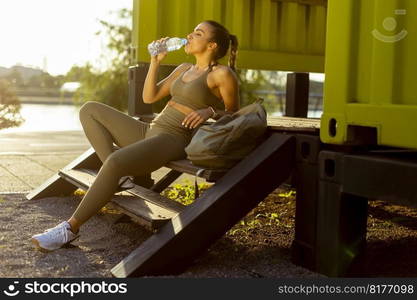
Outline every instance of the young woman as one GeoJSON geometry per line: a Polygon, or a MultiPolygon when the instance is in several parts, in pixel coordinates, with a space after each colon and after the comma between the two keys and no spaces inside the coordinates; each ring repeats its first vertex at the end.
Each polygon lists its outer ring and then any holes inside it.
{"type": "Polygon", "coordinates": [[[186,155],[184,149],[190,141],[193,134],[201,124],[210,118],[216,119],[225,114],[232,113],[239,109],[238,82],[234,72],[237,47],[237,38],[229,33],[226,28],[214,21],[203,21],[187,37],[188,42],[185,46],[185,53],[195,56],[195,64],[184,63],[178,66],[168,77],[157,83],[157,75],[159,66],[167,52],[152,56],[143,91],[143,99],[145,103],[153,103],[171,94],[171,99],[160,114],[148,125],[108,106],[97,102],[88,102],[80,109],[80,120],[87,137],[103,164],[94,182],[69,220],[32,237],[32,242],[39,248],[45,250],[55,250],[79,237],[79,227],[100,210],[112,197],[117,190],[122,177],[129,176],[139,176],[151,173],[172,160],[184,159],[186,155]],[[226,55],[230,47],[229,66],[220,65],[217,61],[226,55]],[[114,151],[113,143],[121,148],[114,151]]]}

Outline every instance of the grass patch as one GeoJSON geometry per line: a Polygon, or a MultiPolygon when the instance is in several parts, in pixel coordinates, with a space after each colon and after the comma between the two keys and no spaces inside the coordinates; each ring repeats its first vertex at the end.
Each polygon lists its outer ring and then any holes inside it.
{"type": "Polygon", "coordinates": [[[81,189],[76,189],[78,190],[74,191],[73,195],[75,196],[82,197],[86,194],[86,191],[85,191],[81,189]]]}
{"type": "MultiPolygon", "coordinates": [[[[195,190],[194,183],[189,180],[184,180],[184,182],[180,184],[175,184],[165,189],[161,194],[161,195],[170,199],[178,202],[184,205],[189,205],[194,202],[195,194],[195,190]]],[[[200,195],[204,193],[206,190],[212,186],[212,184],[204,183],[199,183],[198,187],[200,195]]]]}

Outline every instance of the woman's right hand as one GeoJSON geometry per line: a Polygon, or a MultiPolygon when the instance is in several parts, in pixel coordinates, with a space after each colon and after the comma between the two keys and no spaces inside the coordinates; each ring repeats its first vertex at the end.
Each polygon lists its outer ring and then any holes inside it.
{"type": "MultiPolygon", "coordinates": [[[[152,56],[151,54],[151,62],[154,62],[159,63],[166,57],[167,53],[167,51],[159,53],[156,56],[152,56]]],[[[154,42],[158,42],[162,43],[166,41],[170,37],[165,37],[158,40],[153,41],[154,44],[154,42]]]]}

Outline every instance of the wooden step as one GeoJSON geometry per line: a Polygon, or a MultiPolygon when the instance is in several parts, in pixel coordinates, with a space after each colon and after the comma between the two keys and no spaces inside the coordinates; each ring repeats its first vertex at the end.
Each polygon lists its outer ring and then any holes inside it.
{"type": "Polygon", "coordinates": [[[208,181],[210,182],[214,182],[224,176],[228,170],[216,169],[206,169],[193,165],[191,161],[186,159],[182,160],[171,161],[164,166],[180,172],[189,174],[194,175],[201,169],[205,169],[199,174],[199,177],[204,178],[208,181]]]}
{"type": "MultiPolygon", "coordinates": [[[[32,200],[56,196],[67,196],[72,194],[76,190],[75,186],[62,178],[58,174],[54,174],[54,175],[41,185],[33,190],[29,194],[25,195],[28,200],[32,200]]],[[[102,164],[100,160],[96,154],[93,148],[90,148],[74,160],[64,167],[65,169],[82,168],[88,168],[92,169],[96,168],[100,168],[102,164]]]]}
{"type": "MultiPolygon", "coordinates": [[[[111,200],[111,205],[131,217],[136,221],[152,229],[156,229],[160,227],[183,210],[186,206],[164,197],[157,193],[139,186],[135,186],[133,189],[117,193],[111,200]]],[[[91,186],[95,179],[97,172],[96,170],[86,169],[70,169],[68,170],[62,170],[58,173],[61,177],[82,189],[86,190],[91,186]]]]}
{"type": "MultiPolygon", "coordinates": [[[[197,176],[203,178],[210,182],[214,182],[221,178],[225,174],[230,170],[228,169],[209,169],[193,165],[191,161],[187,159],[183,159],[181,160],[177,160],[168,162],[165,167],[179,172],[188,174],[192,175],[196,175],[199,170],[204,170],[197,176]]],[[[116,146],[115,149],[121,149],[116,146]]]]}
{"type": "Polygon", "coordinates": [[[174,201],[162,196],[159,194],[148,189],[136,185],[135,187],[126,191],[126,192],[138,197],[139,197],[147,201],[163,207],[177,213],[181,212],[186,206],[181,204],[181,203],[174,201]]]}
{"type": "Polygon", "coordinates": [[[110,271],[116,277],[148,276],[177,274],[183,271],[202,253],[255,207],[283,182],[290,176],[295,164],[296,141],[294,136],[283,134],[272,134],[267,140],[262,143],[251,153],[228,172],[196,201],[172,219],[148,239],[142,243],[110,271]]]}

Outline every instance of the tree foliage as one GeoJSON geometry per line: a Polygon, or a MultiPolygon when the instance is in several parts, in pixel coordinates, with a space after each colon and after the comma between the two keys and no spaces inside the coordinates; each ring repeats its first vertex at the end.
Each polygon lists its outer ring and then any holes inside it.
{"type": "Polygon", "coordinates": [[[26,84],[25,83],[25,87],[34,88],[57,88],[57,89],[61,86],[63,82],[62,81],[63,77],[62,75],[54,76],[50,75],[49,73],[43,72],[41,74],[30,77],[26,84]]]}
{"type": "Polygon", "coordinates": [[[20,114],[20,103],[14,92],[11,91],[9,82],[3,79],[0,79],[0,130],[6,128],[10,127],[14,127],[20,125],[23,120],[20,114]]]}
{"type": "Polygon", "coordinates": [[[238,69],[238,74],[240,85],[240,94],[241,106],[247,105],[253,102],[256,98],[260,97],[264,99],[263,103],[268,113],[282,110],[282,99],[278,98],[276,92],[285,92],[286,75],[282,72],[247,69],[238,69]]]}
{"type": "MultiPolygon", "coordinates": [[[[97,35],[107,37],[106,50],[101,56],[101,65],[105,67],[103,71],[93,67],[91,63],[88,63],[83,66],[75,66],[66,74],[66,81],[78,81],[82,84],[75,95],[75,99],[81,103],[88,101],[96,101],[104,103],[123,111],[127,108],[128,96],[128,81],[129,53],[131,42],[131,30],[127,25],[119,24],[112,24],[106,21],[100,20],[103,29],[97,32],[97,35]]],[[[127,9],[123,9],[116,12],[120,20],[130,20],[132,15],[131,11],[127,9]]]]}
{"type": "Polygon", "coordinates": [[[23,78],[20,72],[16,69],[12,69],[4,78],[6,80],[13,86],[18,88],[26,86],[23,78]]]}

